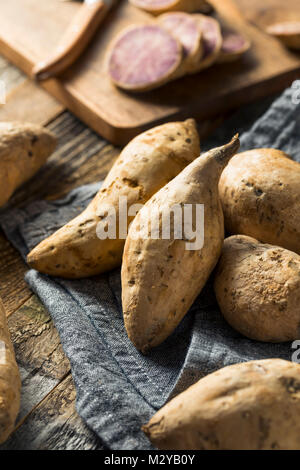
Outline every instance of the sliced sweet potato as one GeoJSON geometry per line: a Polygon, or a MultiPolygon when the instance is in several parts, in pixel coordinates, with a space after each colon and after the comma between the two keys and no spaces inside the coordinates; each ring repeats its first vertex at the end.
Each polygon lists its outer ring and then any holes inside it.
{"type": "Polygon", "coordinates": [[[178,76],[184,75],[192,70],[201,59],[203,54],[202,37],[202,30],[199,24],[192,15],[181,12],[171,12],[159,16],[158,21],[162,27],[163,27],[176,37],[181,44],[183,49],[183,58],[182,63],[178,70],[178,76]]]}
{"type": "Polygon", "coordinates": [[[198,72],[213,65],[218,59],[222,45],[222,39],[221,28],[219,22],[213,18],[208,17],[204,15],[196,14],[198,15],[193,15],[197,20],[202,30],[203,50],[203,54],[201,58],[199,63],[194,66],[193,72],[198,72]]]}
{"type": "Polygon", "coordinates": [[[120,88],[132,91],[147,91],[158,87],[175,78],[182,61],[183,54],[182,47],[178,40],[173,36],[164,28],[157,24],[141,25],[131,26],[121,32],[114,41],[109,52],[108,65],[108,70],[111,80],[120,88]]]}
{"type": "Polygon", "coordinates": [[[278,38],[289,48],[297,50],[300,50],[300,21],[287,21],[273,24],[268,27],[267,30],[268,33],[278,38]]]}
{"type": "Polygon", "coordinates": [[[242,34],[236,31],[229,29],[223,29],[222,32],[222,38],[223,40],[219,56],[217,62],[219,63],[232,62],[237,60],[241,58],[243,54],[249,50],[251,45],[249,40],[245,38],[242,34]]]}

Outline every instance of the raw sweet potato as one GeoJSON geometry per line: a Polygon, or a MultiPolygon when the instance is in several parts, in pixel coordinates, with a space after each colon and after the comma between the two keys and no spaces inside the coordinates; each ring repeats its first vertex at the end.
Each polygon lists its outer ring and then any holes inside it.
{"type": "Polygon", "coordinates": [[[269,26],[267,29],[267,32],[281,40],[284,45],[291,49],[300,50],[300,21],[287,21],[285,22],[277,23],[269,26]]]}
{"type": "Polygon", "coordinates": [[[11,342],[6,319],[6,315],[2,301],[0,300],[0,443],[2,443],[6,440],[13,429],[20,405],[20,392],[21,384],[18,367],[16,363],[13,346],[11,342]]]}
{"type": "MultiPolygon", "coordinates": [[[[201,156],[186,168],[173,180],[152,197],[138,214],[131,225],[125,246],[122,267],[122,301],[125,326],[130,339],[139,350],[145,352],[163,342],[173,331],[188,311],[197,296],[201,291],[220,256],[224,238],[224,230],[223,215],[218,194],[218,182],[223,169],[239,147],[239,141],[236,136],[229,144],[211,151],[201,156]],[[147,219],[148,215],[159,220],[159,232],[162,232],[162,220],[171,220],[170,214],[174,207],[181,208],[188,205],[194,210],[191,219],[194,239],[199,240],[202,232],[205,243],[188,247],[189,234],[187,225],[183,223],[183,216],[170,222],[170,234],[155,236],[150,228],[147,219]],[[204,224],[199,226],[195,216],[202,203],[204,207],[204,224]]],[[[201,223],[201,214],[197,218],[201,223]]]]}
{"type": "MultiPolygon", "coordinates": [[[[134,204],[143,204],[156,192],[177,175],[180,171],[197,157],[200,152],[199,138],[195,121],[190,119],[184,122],[177,122],[161,125],[143,133],[132,140],[123,150],[105,180],[101,189],[84,212],[41,243],[28,255],[28,263],[37,270],[48,274],[70,278],[78,278],[90,276],[113,269],[121,264],[123,250],[125,239],[119,237],[117,232],[115,238],[99,239],[96,232],[98,224],[103,222],[101,213],[108,205],[116,209],[116,226],[118,231],[119,223],[119,203],[121,197],[127,197],[127,209],[134,204]]],[[[135,216],[129,216],[125,220],[128,224],[135,216]]]]}
{"type": "Polygon", "coordinates": [[[227,28],[222,29],[222,45],[219,56],[217,62],[219,63],[232,62],[237,60],[241,58],[243,54],[244,54],[250,49],[251,45],[249,40],[244,37],[241,33],[227,28]]]}
{"type": "Polygon", "coordinates": [[[212,12],[213,8],[209,2],[205,0],[129,0],[131,4],[154,15],[160,15],[160,14],[172,11],[181,11],[190,13],[195,12],[199,12],[204,14],[208,14],[212,12]]]}
{"type": "Polygon", "coordinates": [[[46,129],[40,126],[26,123],[10,122],[0,122],[0,207],[6,203],[17,188],[35,174],[46,161],[53,151],[56,145],[56,140],[54,135],[46,129]]]}
{"type": "Polygon", "coordinates": [[[131,26],[120,32],[111,45],[108,54],[108,71],[110,78],[114,84],[123,89],[134,92],[142,92],[154,89],[176,78],[180,75],[180,71],[183,57],[183,50],[180,42],[164,28],[157,24],[147,24],[141,25],[131,26]]]}
{"type": "Polygon", "coordinates": [[[243,235],[229,237],[225,241],[215,277],[215,291],[219,306],[225,318],[231,326],[247,337],[260,341],[275,342],[292,341],[300,338],[300,256],[288,250],[275,246],[261,243],[254,239],[243,235]]]}
{"type": "Polygon", "coordinates": [[[255,238],[263,242],[280,246],[300,254],[300,164],[292,160],[283,152],[273,149],[257,149],[242,153],[233,158],[221,176],[219,188],[225,219],[225,226],[230,234],[244,234],[255,238]]]}
{"type": "Polygon", "coordinates": [[[176,73],[176,76],[180,77],[192,71],[200,61],[203,55],[202,34],[202,30],[198,21],[194,17],[193,15],[181,12],[171,12],[159,16],[157,21],[158,21],[160,25],[174,35],[181,44],[183,49],[183,55],[182,62],[176,73]]]}
{"type": "Polygon", "coordinates": [[[192,15],[197,20],[202,32],[203,50],[203,54],[198,64],[197,63],[191,72],[196,73],[211,66],[217,62],[221,50],[222,44],[222,39],[221,28],[219,23],[216,19],[199,14],[192,15]]]}
{"type": "Polygon", "coordinates": [[[173,399],[154,415],[147,425],[142,428],[153,444],[160,449],[175,450],[300,450],[300,365],[279,359],[270,359],[254,361],[228,366],[203,378],[185,391],[173,399]]]}

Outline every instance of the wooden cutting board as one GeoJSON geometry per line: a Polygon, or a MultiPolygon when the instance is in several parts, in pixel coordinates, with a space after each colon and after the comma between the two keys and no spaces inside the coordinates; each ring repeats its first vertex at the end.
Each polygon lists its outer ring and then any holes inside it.
{"type": "MultiPolygon", "coordinates": [[[[43,83],[45,88],[80,118],[99,133],[115,144],[124,144],[135,135],[143,130],[163,121],[191,116],[206,119],[228,110],[279,90],[291,83],[300,74],[300,55],[288,51],[274,39],[268,36],[260,29],[243,18],[244,13],[252,22],[256,7],[248,9],[252,2],[259,9],[262,2],[257,0],[211,0],[218,8],[219,16],[243,31],[253,43],[252,49],[241,61],[234,64],[218,65],[197,75],[186,77],[169,84],[155,91],[137,95],[129,94],[119,90],[112,85],[106,73],[105,61],[107,46],[116,33],[128,24],[150,21],[150,16],[129,5],[127,0],[122,0],[100,28],[99,32],[88,49],[75,65],[58,79],[53,79],[43,83]],[[241,14],[236,7],[238,4],[241,8],[241,14]]],[[[0,2],[0,52],[30,75],[33,64],[49,56],[55,48],[68,24],[80,6],[79,2],[62,2],[58,0],[11,0],[0,2]]],[[[279,4],[279,0],[264,0],[263,5],[279,4]]],[[[294,3],[296,0],[285,0],[284,4],[294,3]]]]}

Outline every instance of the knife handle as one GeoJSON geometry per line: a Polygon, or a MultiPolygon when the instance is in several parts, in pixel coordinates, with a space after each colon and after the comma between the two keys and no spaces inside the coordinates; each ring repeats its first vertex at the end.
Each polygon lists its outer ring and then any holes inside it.
{"type": "Polygon", "coordinates": [[[66,31],[54,55],[47,60],[39,63],[33,68],[33,77],[37,80],[45,80],[61,73],[71,66],[82,53],[94,35],[98,27],[106,15],[109,9],[109,2],[100,0],[99,1],[91,4],[85,3],[80,7],[71,24],[66,31]]]}

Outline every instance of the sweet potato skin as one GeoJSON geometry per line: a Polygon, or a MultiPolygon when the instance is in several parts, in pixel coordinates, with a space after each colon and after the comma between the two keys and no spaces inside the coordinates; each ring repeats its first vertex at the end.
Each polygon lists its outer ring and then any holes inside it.
{"type": "Polygon", "coordinates": [[[181,11],[189,13],[198,12],[205,13],[203,14],[208,14],[212,12],[213,8],[210,3],[205,0],[174,0],[167,5],[163,5],[160,7],[156,5],[147,5],[141,0],[129,0],[131,4],[148,12],[154,15],[158,15],[169,12],[174,11],[181,11]]]}
{"type": "Polygon", "coordinates": [[[268,26],[266,30],[268,34],[270,34],[277,38],[287,47],[293,50],[300,51],[300,21],[286,21],[288,22],[277,23],[268,26]]]}
{"type": "Polygon", "coordinates": [[[15,360],[14,350],[11,342],[6,319],[6,315],[2,301],[0,300],[0,443],[3,443],[9,436],[13,429],[20,405],[20,394],[21,384],[18,367],[15,360]]]}
{"type": "Polygon", "coordinates": [[[227,238],[224,243],[221,257],[216,271],[214,287],[219,306],[225,318],[232,327],[247,337],[260,341],[273,342],[293,341],[299,338],[300,312],[300,256],[288,250],[275,246],[261,243],[252,238],[242,235],[227,238]]]}
{"type": "Polygon", "coordinates": [[[225,220],[225,227],[230,234],[242,234],[250,236],[260,241],[280,246],[300,254],[300,164],[292,160],[283,152],[273,149],[256,149],[239,154],[234,157],[222,174],[219,185],[219,189],[225,220]]]}
{"type": "MultiPolygon", "coordinates": [[[[28,263],[38,271],[57,276],[68,278],[80,278],[95,275],[118,267],[121,263],[125,240],[120,238],[100,240],[97,236],[96,229],[100,219],[97,214],[106,203],[115,207],[118,223],[119,211],[119,197],[126,196],[128,201],[128,207],[136,203],[143,204],[157,191],[177,175],[180,171],[200,154],[200,143],[195,121],[191,119],[184,122],[177,122],[165,124],[154,128],[136,137],[123,150],[104,181],[103,186],[84,212],[41,243],[28,255],[28,263]]],[[[128,218],[128,224],[133,220],[133,216],[128,218]]]]}
{"type": "Polygon", "coordinates": [[[163,342],[173,331],[183,318],[202,289],[219,258],[224,238],[224,227],[223,216],[218,195],[218,181],[224,164],[217,160],[224,154],[228,159],[238,150],[239,142],[236,138],[229,144],[219,149],[215,149],[198,158],[169,183],[151,198],[132,223],[125,245],[121,274],[122,280],[122,300],[124,321],[128,336],[138,350],[144,353],[163,342]],[[171,236],[165,239],[160,236],[157,240],[148,236],[149,230],[144,218],[148,210],[151,215],[157,212],[161,215],[161,220],[170,214],[170,209],[176,205],[190,204],[194,209],[197,204],[204,204],[204,246],[198,249],[187,250],[183,226],[182,235],[178,240],[173,236],[175,231],[171,230],[171,236]],[[138,231],[138,238],[134,235],[138,231]]]}
{"type": "Polygon", "coordinates": [[[300,365],[279,359],[267,359],[238,364],[226,367],[205,377],[173,399],[154,415],[147,425],[142,428],[153,444],[160,449],[175,450],[300,450],[300,425],[299,421],[300,405],[300,365]]]}
{"type": "Polygon", "coordinates": [[[54,150],[56,145],[56,138],[51,132],[41,126],[27,123],[11,122],[0,122],[0,207],[4,205],[18,187],[33,176],[37,172],[54,150]]]}

